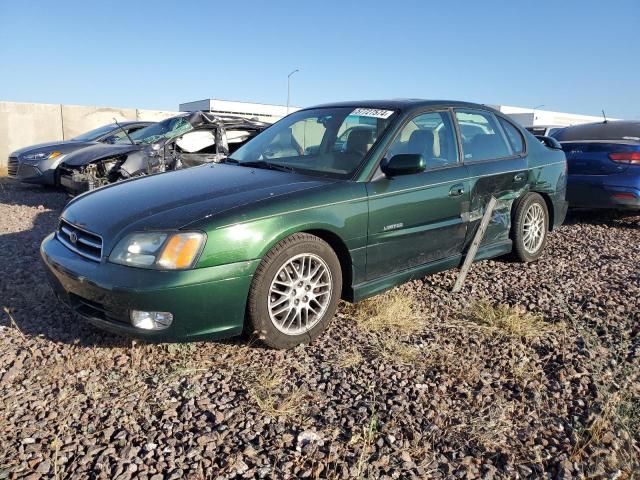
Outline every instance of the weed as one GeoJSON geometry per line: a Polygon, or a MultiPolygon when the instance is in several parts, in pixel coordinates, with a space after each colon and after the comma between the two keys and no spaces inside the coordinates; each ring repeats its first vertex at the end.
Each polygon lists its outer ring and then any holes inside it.
{"type": "Polygon", "coordinates": [[[466,319],[501,336],[521,341],[525,343],[542,338],[549,333],[558,330],[558,326],[548,323],[544,321],[542,315],[532,314],[518,307],[514,307],[504,304],[492,305],[487,302],[477,302],[470,305],[466,310],[464,314],[466,319]]]}
{"type": "Polygon", "coordinates": [[[249,390],[251,396],[260,410],[265,414],[273,418],[282,417],[295,417],[300,414],[304,403],[305,394],[300,387],[293,385],[289,385],[285,378],[284,371],[280,369],[268,370],[258,373],[253,380],[249,390]]]}
{"type": "Polygon", "coordinates": [[[402,293],[397,291],[392,291],[365,300],[356,305],[348,304],[345,308],[345,313],[353,317],[358,324],[359,328],[371,332],[390,331],[400,335],[407,335],[421,330],[422,324],[418,319],[413,311],[414,297],[406,293],[402,293]]]}

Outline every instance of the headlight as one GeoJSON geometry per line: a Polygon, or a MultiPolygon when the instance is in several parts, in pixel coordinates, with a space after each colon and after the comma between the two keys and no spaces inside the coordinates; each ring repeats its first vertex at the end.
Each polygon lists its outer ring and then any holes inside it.
{"type": "Polygon", "coordinates": [[[26,155],[22,156],[22,161],[38,161],[48,159],[53,159],[63,154],[59,151],[54,151],[52,152],[44,152],[26,155]]]}
{"type": "Polygon", "coordinates": [[[206,237],[202,232],[180,232],[174,233],[156,232],[132,233],[123,238],[116,246],[109,257],[109,262],[144,268],[174,270],[187,269],[193,266],[204,244],[206,237]]]}

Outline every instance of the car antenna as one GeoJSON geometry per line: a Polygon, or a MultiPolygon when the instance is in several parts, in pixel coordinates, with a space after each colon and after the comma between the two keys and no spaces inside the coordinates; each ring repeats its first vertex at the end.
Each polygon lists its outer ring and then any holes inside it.
{"type": "Polygon", "coordinates": [[[604,119],[603,123],[608,123],[604,109],[602,109],[602,114],[604,119]]]}
{"type": "Polygon", "coordinates": [[[132,145],[134,145],[135,144],[127,132],[118,122],[115,117],[112,117],[115,123],[123,132],[129,140],[132,145]]]}

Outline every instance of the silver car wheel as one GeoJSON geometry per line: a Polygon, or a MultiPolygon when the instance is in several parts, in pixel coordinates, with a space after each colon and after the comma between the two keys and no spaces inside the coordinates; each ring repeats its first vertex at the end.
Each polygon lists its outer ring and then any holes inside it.
{"type": "Polygon", "coordinates": [[[523,226],[523,242],[525,250],[530,254],[536,253],[541,246],[543,242],[546,231],[545,218],[545,213],[542,207],[539,203],[532,203],[526,211],[523,226]]]}
{"type": "Polygon", "coordinates": [[[314,254],[305,253],[294,256],[290,259],[278,270],[270,285],[268,307],[270,318],[274,326],[283,333],[289,335],[298,335],[311,329],[322,319],[331,301],[332,281],[330,269],[322,258],[314,254]]]}

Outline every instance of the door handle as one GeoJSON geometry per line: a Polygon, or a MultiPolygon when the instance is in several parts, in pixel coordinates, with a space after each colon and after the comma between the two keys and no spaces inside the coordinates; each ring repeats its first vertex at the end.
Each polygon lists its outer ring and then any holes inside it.
{"type": "Polygon", "coordinates": [[[453,186],[452,186],[449,191],[449,196],[459,196],[464,194],[465,190],[464,191],[464,186],[461,184],[457,184],[453,186]]]}
{"type": "Polygon", "coordinates": [[[525,181],[527,177],[525,173],[518,173],[513,177],[513,181],[516,182],[521,182],[525,181]]]}

